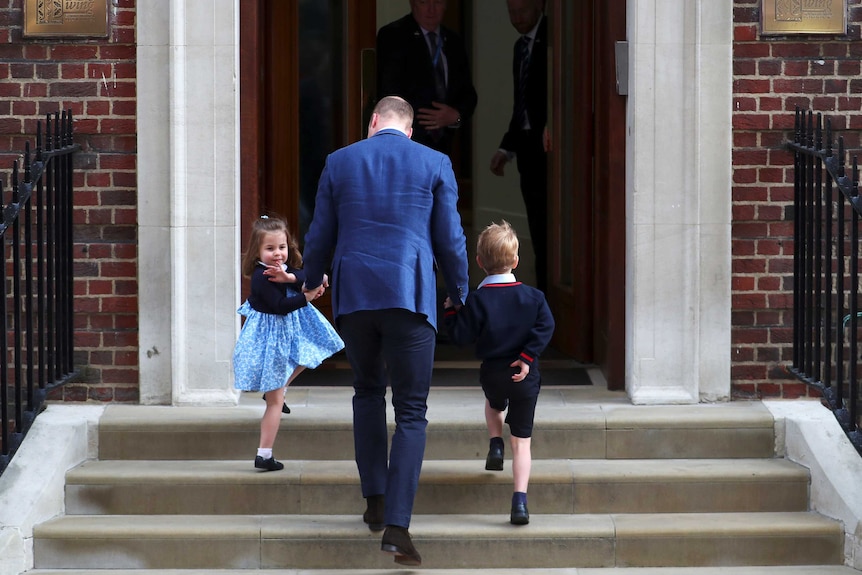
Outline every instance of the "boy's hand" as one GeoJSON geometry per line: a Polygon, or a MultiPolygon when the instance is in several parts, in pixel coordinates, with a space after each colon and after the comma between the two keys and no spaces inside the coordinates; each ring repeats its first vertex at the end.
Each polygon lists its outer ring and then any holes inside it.
{"type": "Polygon", "coordinates": [[[449,309],[455,306],[453,304],[449,297],[445,297],[447,298],[443,301],[444,309],[449,309]]]}
{"type": "Polygon", "coordinates": [[[520,382],[524,380],[530,371],[530,367],[527,363],[522,360],[518,359],[509,366],[512,367],[518,367],[520,371],[512,376],[512,380],[516,382],[520,382]]]}

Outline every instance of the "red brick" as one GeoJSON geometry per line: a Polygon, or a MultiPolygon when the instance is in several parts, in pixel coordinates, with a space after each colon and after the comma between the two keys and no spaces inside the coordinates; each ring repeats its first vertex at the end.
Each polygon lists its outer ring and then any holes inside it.
{"type": "Polygon", "coordinates": [[[48,57],[52,60],[81,60],[88,61],[97,59],[98,47],[89,45],[77,45],[71,44],[67,45],[61,44],[56,45],[51,45],[48,57]]]}

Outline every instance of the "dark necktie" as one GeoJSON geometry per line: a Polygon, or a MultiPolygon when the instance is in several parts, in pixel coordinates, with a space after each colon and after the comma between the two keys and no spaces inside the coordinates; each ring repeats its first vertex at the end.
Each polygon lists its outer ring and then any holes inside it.
{"type": "Polygon", "coordinates": [[[522,36],[516,44],[515,50],[519,73],[518,82],[515,98],[515,117],[521,126],[526,125],[527,108],[526,95],[526,90],[529,68],[530,55],[529,48],[530,39],[526,36],[522,36]]]}
{"type": "Polygon", "coordinates": [[[432,31],[428,33],[432,63],[434,68],[435,86],[435,94],[438,101],[444,102],[446,94],[446,85],[445,72],[442,54],[442,47],[438,41],[438,35],[432,31]]]}
{"type": "MultiPolygon", "coordinates": [[[[429,32],[428,35],[430,53],[434,70],[435,92],[435,100],[442,103],[445,102],[446,94],[446,83],[445,72],[442,53],[442,46],[438,39],[438,35],[434,32],[429,32]]],[[[435,142],[440,140],[443,134],[443,129],[439,128],[434,130],[430,130],[429,134],[435,142]]]]}

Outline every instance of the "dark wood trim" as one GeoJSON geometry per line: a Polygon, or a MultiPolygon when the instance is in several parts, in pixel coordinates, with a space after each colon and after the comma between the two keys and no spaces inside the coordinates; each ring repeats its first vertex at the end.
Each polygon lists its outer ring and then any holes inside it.
{"type": "Polygon", "coordinates": [[[593,0],[596,7],[595,109],[596,119],[595,163],[596,215],[595,227],[597,288],[595,305],[599,319],[595,331],[597,356],[596,363],[602,367],[610,390],[625,390],[625,349],[626,239],[626,97],[617,94],[615,62],[615,43],[626,39],[626,18],[626,0],[593,0]]]}
{"type": "Polygon", "coordinates": [[[264,19],[265,33],[265,69],[267,73],[264,78],[265,93],[264,110],[268,128],[265,135],[264,192],[265,202],[262,209],[285,217],[292,230],[298,229],[298,213],[297,209],[299,192],[299,156],[296,152],[299,146],[299,89],[299,57],[298,2],[278,3],[270,1],[265,3],[264,19]]]}
{"type": "Polygon", "coordinates": [[[594,276],[593,228],[594,224],[593,157],[594,153],[593,82],[593,7],[591,2],[552,3],[548,14],[553,48],[549,55],[550,94],[549,119],[553,148],[549,156],[549,283],[548,298],[557,323],[552,346],[584,363],[591,363],[594,357],[594,292],[597,288],[594,276]]]}
{"type": "MultiPolygon", "coordinates": [[[[260,214],[264,195],[262,175],[264,155],[264,112],[262,103],[264,95],[263,74],[263,40],[261,32],[261,17],[264,0],[248,0],[244,4],[239,23],[240,27],[239,79],[240,101],[239,107],[240,119],[240,191],[241,197],[239,219],[241,253],[246,251],[250,222],[260,214]]],[[[242,299],[248,295],[248,282],[243,280],[242,299]]]]}

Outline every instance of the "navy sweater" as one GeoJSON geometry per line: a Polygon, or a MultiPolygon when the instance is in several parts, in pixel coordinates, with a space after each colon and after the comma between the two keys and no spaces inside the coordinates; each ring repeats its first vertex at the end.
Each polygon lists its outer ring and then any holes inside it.
{"type": "Polygon", "coordinates": [[[305,273],[301,270],[295,269],[288,266],[285,271],[296,275],[296,283],[282,283],[270,281],[268,276],[262,274],[266,268],[262,265],[257,265],[251,278],[251,291],[248,301],[253,308],[260,312],[281,315],[285,315],[307,305],[307,300],[301,289],[305,279],[305,273]]]}
{"type": "Polygon", "coordinates": [[[456,344],[465,345],[475,343],[475,355],[482,360],[502,359],[514,361],[519,358],[531,366],[550,343],[555,323],[543,293],[537,289],[518,282],[507,283],[491,283],[469,293],[464,306],[457,310],[453,308],[447,309],[444,318],[450,336],[456,344]]]}

